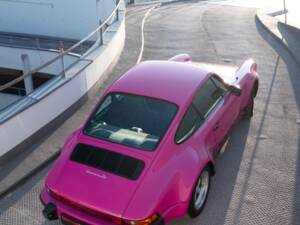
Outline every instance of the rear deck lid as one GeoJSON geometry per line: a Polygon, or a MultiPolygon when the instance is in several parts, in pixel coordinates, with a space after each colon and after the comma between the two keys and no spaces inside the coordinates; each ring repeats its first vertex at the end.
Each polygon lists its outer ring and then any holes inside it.
{"type": "Polygon", "coordinates": [[[61,196],[71,202],[75,202],[80,205],[81,208],[89,209],[91,211],[98,211],[100,215],[105,214],[120,217],[134,194],[147,163],[142,159],[117,152],[85,144],[77,144],[71,154],[70,159],[66,161],[60,173],[56,175],[54,192],[55,191],[61,196]]]}
{"type": "Polygon", "coordinates": [[[78,144],[75,148],[71,156],[71,160],[74,162],[90,167],[107,172],[114,174],[127,179],[133,180],[137,180],[143,170],[145,165],[143,161],[126,155],[91,146],[83,144],[78,144]]]}

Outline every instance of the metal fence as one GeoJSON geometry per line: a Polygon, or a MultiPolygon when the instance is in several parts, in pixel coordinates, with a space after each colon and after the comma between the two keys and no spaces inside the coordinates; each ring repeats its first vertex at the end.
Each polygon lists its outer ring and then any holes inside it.
{"type": "Polygon", "coordinates": [[[103,45],[103,36],[106,29],[110,26],[112,22],[111,20],[115,18],[115,20],[119,20],[119,9],[121,4],[121,0],[116,0],[116,6],[110,15],[105,21],[99,21],[100,25],[96,29],[81,40],[67,49],[64,49],[63,45],[60,46],[60,51],[57,56],[50,60],[44,63],[38,67],[7,83],[1,86],[0,87],[0,92],[8,88],[9,88],[25,79],[27,77],[31,76],[36,73],[41,71],[47,67],[56,63],[61,63],[62,67],[62,71],[58,74],[66,75],[66,69],[70,69],[76,62],[66,66],[64,58],[68,55],[73,52],[81,52],[83,56],[81,59],[85,58],[84,57],[84,53],[87,53],[93,46],[90,45],[91,39],[97,36],[97,41],[95,42],[100,44],[98,45],[103,45]]]}

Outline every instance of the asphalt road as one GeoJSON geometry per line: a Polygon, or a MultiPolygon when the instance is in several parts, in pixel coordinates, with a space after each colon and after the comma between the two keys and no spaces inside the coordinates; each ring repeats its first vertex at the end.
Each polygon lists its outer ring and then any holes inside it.
{"type": "MultiPolygon", "coordinates": [[[[206,207],[201,215],[194,220],[187,217],[176,220],[170,225],[183,225],[260,224],[273,225],[300,224],[300,166],[299,139],[300,117],[299,113],[300,103],[300,69],[290,56],[254,19],[255,9],[251,8],[213,4],[205,4],[195,1],[166,5],[154,10],[149,17],[145,25],[145,48],[142,60],[157,59],[166,59],[178,53],[189,53],[195,61],[238,65],[251,56],[258,64],[258,69],[260,76],[260,85],[258,95],[256,99],[254,118],[250,121],[241,121],[234,129],[230,139],[224,147],[221,154],[217,159],[216,174],[213,178],[208,200],[206,207]]],[[[42,218],[38,194],[49,166],[4,199],[0,200],[0,224],[57,224],[47,222],[42,218]]],[[[133,8],[129,13],[127,20],[127,44],[118,66],[106,82],[106,86],[117,78],[122,72],[134,64],[134,58],[138,55],[139,35],[138,25],[142,16],[146,12],[145,8],[133,8]]]]}

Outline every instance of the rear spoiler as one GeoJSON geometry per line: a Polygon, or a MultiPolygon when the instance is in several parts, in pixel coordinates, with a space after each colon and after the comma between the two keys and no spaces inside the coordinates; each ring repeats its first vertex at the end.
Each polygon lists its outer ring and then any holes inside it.
{"type": "Polygon", "coordinates": [[[236,79],[238,80],[240,79],[245,75],[249,73],[255,73],[253,74],[257,73],[257,65],[254,61],[253,59],[249,59],[245,61],[236,71],[236,79]]]}
{"type": "Polygon", "coordinates": [[[179,54],[169,59],[168,61],[181,62],[188,62],[192,61],[192,59],[190,55],[186,54],[179,54]]]}
{"type": "Polygon", "coordinates": [[[253,59],[249,59],[245,61],[236,71],[236,73],[240,73],[241,72],[246,74],[247,73],[256,73],[257,71],[257,65],[254,61],[253,59]]]}

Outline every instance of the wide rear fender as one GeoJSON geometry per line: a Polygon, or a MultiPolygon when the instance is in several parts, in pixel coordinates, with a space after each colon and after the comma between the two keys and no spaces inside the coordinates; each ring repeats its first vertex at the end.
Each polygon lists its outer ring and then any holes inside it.
{"type": "Polygon", "coordinates": [[[257,65],[254,61],[253,59],[248,59],[237,69],[236,74],[236,84],[238,84],[242,90],[241,110],[243,110],[246,106],[248,104],[248,100],[251,94],[255,84],[258,80],[257,65]]]}
{"type": "Polygon", "coordinates": [[[145,215],[150,215],[154,213],[158,213],[163,216],[166,222],[172,219],[185,215],[187,211],[187,207],[196,181],[201,171],[210,161],[210,159],[206,153],[200,154],[191,146],[184,148],[174,145],[174,148],[167,149],[170,151],[165,151],[160,155],[156,159],[152,166],[148,171],[131,201],[123,216],[126,218],[134,217],[141,217],[145,215]],[[143,202],[147,204],[139,204],[143,202]]]}

